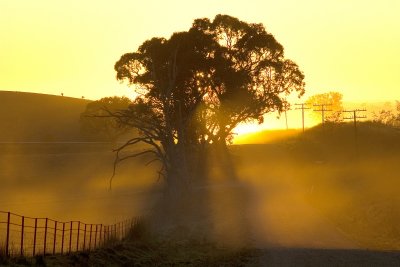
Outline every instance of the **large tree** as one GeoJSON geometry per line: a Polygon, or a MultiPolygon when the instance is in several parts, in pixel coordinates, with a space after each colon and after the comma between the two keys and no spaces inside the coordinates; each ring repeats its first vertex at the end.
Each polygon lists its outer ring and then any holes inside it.
{"type": "Polygon", "coordinates": [[[118,80],[128,82],[138,94],[137,100],[126,109],[112,114],[122,123],[141,130],[141,136],[133,138],[117,150],[117,162],[132,157],[148,153],[155,155],[162,163],[163,168],[160,173],[164,178],[173,192],[185,192],[181,189],[190,187],[196,164],[200,159],[202,149],[214,146],[225,146],[232,135],[233,129],[241,122],[257,120],[261,123],[264,114],[274,111],[283,111],[285,96],[295,91],[301,96],[304,92],[304,76],[295,63],[284,57],[284,49],[271,34],[267,32],[262,24],[251,24],[226,15],[217,15],[213,21],[206,19],[196,19],[189,31],[174,33],[169,39],[161,38],[154,38],[143,43],[136,52],[124,54],[115,64],[118,80]],[[150,149],[134,154],[124,154],[124,149],[141,141],[150,145],[150,149]]]}

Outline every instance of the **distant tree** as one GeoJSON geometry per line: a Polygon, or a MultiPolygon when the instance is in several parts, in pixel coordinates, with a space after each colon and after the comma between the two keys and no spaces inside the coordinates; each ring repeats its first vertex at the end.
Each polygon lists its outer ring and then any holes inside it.
{"type": "Polygon", "coordinates": [[[144,42],[136,52],[125,54],[114,64],[118,80],[126,81],[138,92],[138,97],[128,109],[113,114],[122,124],[139,129],[142,135],[131,139],[118,149],[117,162],[147,153],[155,155],[162,163],[161,175],[165,178],[171,192],[182,192],[189,187],[195,172],[195,165],[204,161],[202,152],[205,148],[218,147],[224,148],[231,138],[233,129],[241,122],[254,121],[262,122],[264,114],[273,111],[283,111],[284,96],[295,91],[301,96],[304,92],[304,76],[295,63],[284,57],[283,48],[261,24],[250,24],[226,15],[217,15],[213,21],[206,19],[196,19],[189,31],[173,34],[169,39],[155,38],[144,42]],[[122,156],[124,148],[140,142],[151,145],[152,149],[135,154],[122,156]]]}
{"type": "MultiPolygon", "coordinates": [[[[312,105],[319,105],[324,104],[328,105],[325,108],[333,111],[326,112],[325,117],[325,121],[330,122],[342,122],[343,120],[342,116],[343,104],[342,100],[343,96],[341,93],[332,91],[331,92],[319,94],[314,95],[308,98],[306,102],[311,108],[316,109],[320,109],[320,107],[312,105]]],[[[321,112],[314,111],[311,113],[313,118],[317,119],[321,119],[321,112]]]]}
{"type": "Polygon", "coordinates": [[[110,112],[111,113],[127,109],[132,100],[126,97],[119,97],[116,96],[112,97],[106,97],[96,101],[89,102],[86,107],[85,111],[81,113],[80,120],[80,125],[81,131],[86,137],[97,140],[111,141],[115,141],[118,137],[126,132],[128,128],[126,125],[122,125],[118,122],[116,118],[110,116],[110,112]]]}
{"type": "Polygon", "coordinates": [[[400,125],[400,101],[395,101],[396,108],[394,109],[389,108],[391,106],[389,102],[385,105],[388,107],[387,109],[383,109],[378,112],[372,112],[373,116],[373,117],[372,121],[382,123],[386,125],[397,127],[399,127],[400,125]]]}

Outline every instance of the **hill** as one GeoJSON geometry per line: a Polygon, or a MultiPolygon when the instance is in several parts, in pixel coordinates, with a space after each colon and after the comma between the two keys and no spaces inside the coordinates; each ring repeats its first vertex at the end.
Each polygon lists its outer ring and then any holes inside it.
{"type": "Polygon", "coordinates": [[[68,97],[32,93],[0,91],[0,119],[1,125],[0,138],[0,142],[54,142],[77,141],[84,140],[80,133],[79,124],[79,117],[90,100],[79,99],[68,97]]]}
{"type": "Polygon", "coordinates": [[[398,175],[400,171],[398,160],[400,156],[400,130],[374,122],[359,122],[357,129],[357,144],[355,138],[354,125],[350,123],[320,125],[295,136],[271,144],[241,145],[232,148],[238,167],[238,177],[245,177],[245,181],[252,181],[260,192],[260,200],[266,207],[265,218],[259,229],[267,225],[265,232],[276,237],[273,241],[279,240],[279,245],[302,247],[313,245],[317,247],[331,247],[344,248],[337,244],[333,238],[327,238],[323,230],[330,225],[332,230],[354,244],[356,248],[382,250],[400,250],[400,217],[397,212],[400,208],[399,187],[398,175]]]}

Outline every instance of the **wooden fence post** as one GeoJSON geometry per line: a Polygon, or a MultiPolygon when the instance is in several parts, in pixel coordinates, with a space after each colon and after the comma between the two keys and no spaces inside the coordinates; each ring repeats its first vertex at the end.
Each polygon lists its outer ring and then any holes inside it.
{"type": "Polygon", "coordinates": [[[63,254],[64,243],[65,229],[65,222],[63,222],[62,235],[62,239],[61,250],[61,254],[63,254]]]}
{"type": "Polygon", "coordinates": [[[20,250],[20,254],[21,258],[23,256],[23,252],[24,238],[24,224],[25,218],[26,217],[22,216],[21,229],[21,235],[20,250]]]}
{"type": "Polygon", "coordinates": [[[104,228],[104,234],[103,243],[106,244],[107,240],[107,225],[105,225],[104,228]]]}
{"type": "Polygon", "coordinates": [[[103,238],[102,240],[103,226],[101,223],[99,233],[99,246],[103,245],[102,244],[103,238]]]}
{"type": "Polygon", "coordinates": [[[95,237],[94,244],[94,248],[96,248],[97,242],[98,227],[97,223],[95,229],[95,237]]]}
{"type": "Polygon", "coordinates": [[[70,224],[70,232],[69,247],[69,255],[71,253],[72,241],[72,233],[73,221],[71,221],[70,224]]]}
{"type": "Polygon", "coordinates": [[[107,238],[107,226],[104,226],[103,242],[104,246],[106,244],[107,238]]]}
{"type": "Polygon", "coordinates": [[[90,224],[90,228],[89,241],[89,252],[91,248],[92,233],[92,224],[90,224]]]}
{"type": "Polygon", "coordinates": [[[108,242],[109,239],[110,241],[110,232],[108,231],[109,227],[107,224],[104,228],[104,233],[105,235],[104,240],[108,242]]]}
{"type": "Polygon", "coordinates": [[[45,225],[44,240],[43,255],[44,257],[46,253],[47,234],[48,224],[48,218],[46,218],[45,221],[45,225]]]}
{"type": "Polygon", "coordinates": [[[57,227],[57,221],[55,221],[54,232],[53,247],[53,256],[55,253],[56,247],[56,243],[57,227]]]}
{"type": "Polygon", "coordinates": [[[39,219],[35,218],[35,222],[34,233],[33,250],[33,256],[35,256],[36,252],[36,243],[37,227],[37,220],[39,219]]]}
{"type": "Polygon", "coordinates": [[[87,225],[85,222],[84,233],[83,248],[84,251],[86,247],[86,241],[87,229],[87,225]]]}
{"type": "Polygon", "coordinates": [[[7,219],[7,223],[6,236],[5,253],[6,257],[10,256],[9,255],[9,242],[10,226],[10,218],[11,214],[12,213],[8,212],[7,219]]]}
{"type": "Polygon", "coordinates": [[[78,221],[78,225],[77,240],[76,251],[79,251],[79,240],[80,226],[80,221],[78,221]]]}

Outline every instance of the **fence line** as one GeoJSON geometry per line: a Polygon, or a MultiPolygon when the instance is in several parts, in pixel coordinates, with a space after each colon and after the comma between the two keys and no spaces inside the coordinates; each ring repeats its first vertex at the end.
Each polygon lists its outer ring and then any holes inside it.
{"type": "Polygon", "coordinates": [[[47,218],[37,218],[20,215],[10,212],[0,211],[0,254],[3,252],[7,257],[14,256],[29,256],[55,254],[64,254],[78,251],[93,250],[105,244],[111,240],[120,240],[124,238],[132,227],[137,223],[137,219],[131,219],[119,222],[111,225],[95,224],[89,224],[78,221],[73,221],[63,222],[47,218]]]}

